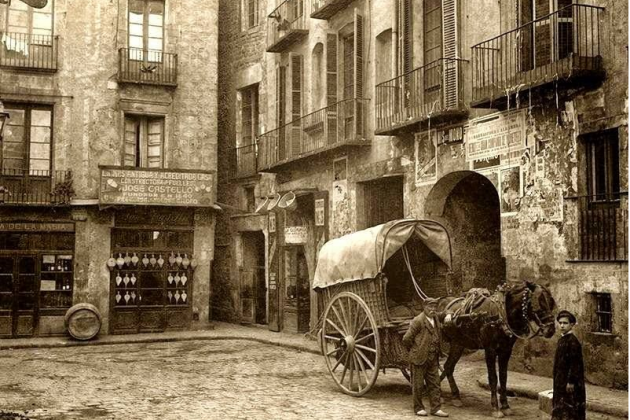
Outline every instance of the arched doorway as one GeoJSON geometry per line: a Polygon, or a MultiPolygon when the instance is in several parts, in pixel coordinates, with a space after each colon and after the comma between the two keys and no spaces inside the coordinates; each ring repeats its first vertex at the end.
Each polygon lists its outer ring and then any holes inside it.
{"type": "Polygon", "coordinates": [[[447,174],[436,183],[427,196],[425,203],[425,217],[441,222],[449,230],[453,252],[453,276],[450,283],[454,293],[459,293],[475,287],[482,287],[492,290],[505,280],[505,261],[501,254],[501,235],[500,202],[496,188],[489,179],[475,172],[469,171],[460,171],[447,174]]]}

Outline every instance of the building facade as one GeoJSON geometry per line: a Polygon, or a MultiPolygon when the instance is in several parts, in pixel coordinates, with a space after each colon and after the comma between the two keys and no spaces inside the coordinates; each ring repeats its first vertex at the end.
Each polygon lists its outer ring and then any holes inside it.
{"type": "Polygon", "coordinates": [[[68,308],[81,302],[96,306],[102,319],[101,334],[118,334],[191,328],[209,324],[210,265],[214,254],[217,145],[217,1],[192,1],[184,7],[170,0],[126,0],[117,2],[52,0],[32,1],[13,0],[0,5],[0,99],[10,117],[4,131],[2,149],[0,223],[0,337],[21,337],[65,334],[64,316],[68,308]]]}
{"type": "MultiPolygon", "coordinates": [[[[220,201],[230,205],[218,224],[218,244],[213,307],[225,319],[266,324],[273,330],[315,332],[323,309],[311,286],[319,249],[329,239],[405,216],[440,221],[451,234],[454,264],[451,271],[443,274],[427,264],[422,289],[430,296],[453,295],[477,286],[493,289],[505,281],[531,280],[549,287],[559,307],[577,313],[589,382],[620,388],[627,388],[627,75],[627,4],[610,1],[511,0],[507,1],[408,0],[366,1],[294,0],[278,1],[221,2],[221,30],[220,95],[223,105],[220,126],[220,201]]],[[[549,375],[555,341],[535,339],[517,344],[514,369],[549,375]]]]}

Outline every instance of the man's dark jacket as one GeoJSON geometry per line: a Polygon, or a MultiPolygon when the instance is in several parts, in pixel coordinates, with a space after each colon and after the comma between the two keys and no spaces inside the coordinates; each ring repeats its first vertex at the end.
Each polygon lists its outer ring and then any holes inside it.
{"type": "Polygon", "coordinates": [[[561,337],[558,341],[554,362],[553,373],[553,419],[564,420],[585,420],[585,413],[586,397],[584,375],[584,368],[581,344],[574,334],[570,333],[561,337]],[[566,386],[569,382],[574,385],[574,390],[571,394],[566,391],[566,386]]]}
{"type": "Polygon", "coordinates": [[[409,362],[418,365],[422,365],[431,357],[439,357],[440,345],[441,327],[437,317],[433,317],[435,326],[432,326],[423,312],[411,321],[409,329],[405,334],[403,338],[403,343],[406,348],[410,349],[409,356],[409,362]]]}

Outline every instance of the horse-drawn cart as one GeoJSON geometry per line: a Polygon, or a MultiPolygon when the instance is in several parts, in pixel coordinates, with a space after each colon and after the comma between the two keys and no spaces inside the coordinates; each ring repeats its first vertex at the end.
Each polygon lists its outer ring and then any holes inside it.
{"type": "Polygon", "coordinates": [[[320,342],[327,366],[334,380],[343,392],[355,396],[362,396],[371,389],[377,378],[380,368],[398,368],[408,377],[407,351],[402,344],[402,336],[412,318],[422,310],[422,302],[426,296],[423,290],[435,297],[448,294],[448,274],[451,268],[452,256],[449,235],[442,225],[433,221],[404,219],[390,222],[332,240],[326,243],[320,251],[313,286],[323,300],[325,309],[320,320],[320,342]]]}

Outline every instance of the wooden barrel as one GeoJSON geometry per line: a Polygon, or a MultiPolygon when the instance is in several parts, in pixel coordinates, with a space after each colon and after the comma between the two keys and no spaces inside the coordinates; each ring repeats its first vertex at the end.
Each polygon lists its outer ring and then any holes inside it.
{"type": "Polygon", "coordinates": [[[94,305],[87,303],[80,303],[71,307],[66,313],[64,321],[65,321],[65,326],[70,335],[77,340],[89,340],[96,336],[100,330],[101,326],[101,316],[98,310],[94,305]]]}

